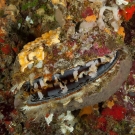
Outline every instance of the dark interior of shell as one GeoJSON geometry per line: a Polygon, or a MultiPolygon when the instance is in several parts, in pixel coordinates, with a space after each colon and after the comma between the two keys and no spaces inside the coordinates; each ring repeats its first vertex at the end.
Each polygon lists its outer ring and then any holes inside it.
{"type": "Polygon", "coordinates": [[[78,66],[74,68],[66,70],[63,74],[58,73],[53,75],[51,80],[44,80],[44,77],[40,77],[34,80],[32,84],[29,82],[25,82],[22,87],[21,90],[23,90],[29,94],[29,97],[27,103],[29,105],[33,105],[35,104],[49,101],[51,99],[58,99],[68,95],[72,94],[77,91],[85,85],[89,83],[91,83],[102,75],[113,67],[117,61],[118,57],[120,54],[120,50],[116,51],[115,51],[103,57],[101,57],[92,61],[87,62],[85,65],[78,66]]]}

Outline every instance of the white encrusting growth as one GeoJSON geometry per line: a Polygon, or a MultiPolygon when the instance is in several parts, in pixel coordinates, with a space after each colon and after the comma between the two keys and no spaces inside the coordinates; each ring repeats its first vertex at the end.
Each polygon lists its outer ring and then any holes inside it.
{"type": "Polygon", "coordinates": [[[90,75],[92,79],[93,78],[97,76],[97,72],[96,72],[89,73],[89,77],[90,75]]]}
{"type": "Polygon", "coordinates": [[[95,65],[95,61],[89,68],[89,76],[93,77],[92,78],[96,77],[97,73],[97,66],[95,65]]]}
{"type": "Polygon", "coordinates": [[[43,61],[41,59],[34,67],[38,68],[42,68],[43,66],[43,61]]]}
{"type": "Polygon", "coordinates": [[[48,68],[46,67],[44,67],[44,73],[46,74],[50,74],[50,72],[48,68]]]}
{"type": "Polygon", "coordinates": [[[101,57],[100,59],[102,64],[103,63],[110,62],[108,61],[110,60],[105,57],[101,57]]]}
{"type": "Polygon", "coordinates": [[[39,80],[39,81],[41,88],[45,86],[45,84],[42,78],[40,79],[39,80]]]}
{"type": "Polygon", "coordinates": [[[113,5],[113,7],[105,6],[103,6],[100,8],[99,17],[97,21],[97,23],[100,29],[104,29],[105,28],[105,24],[103,20],[103,14],[105,10],[109,10],[113,12],[113,19],[111,20],[110,21],[111,24],[114,29],[114,31],[118,31],[118,30],[120,26],[119,22],[120,18],[119,13],[118,15],[119,10],[117,5],[113,5]]]}
{"type": "Polygon", "coordinates": [[[109,55],[111,58],[110,63],[113,62],[114,58],[115,60],[116,55],[116,51],[109,54],[111,55],[109,55]]]}
{"type": "Polygon", "coordinates": [[[31,24],[33,24],[34,23],[32,19],[30,18],[32,17],[27,16],[25,20],[31,24]]]}
{"type": "Polygon", "coordinates": [[[72,69],[76,71],[77,69],[78,71],[80,67],[76,67],[72,69]]]}
{"type": "Polygon", "coordinates": [[[84,100],[80,97],[76,97],[75,100],[76,101],[79,103],[82,103],[83,101],[84,100]]]}
{"type": "Polygon", "coordinates": [[[94,61],[91,61],[87,63],[86,64],[87,68],[88,67],[94,64],[94,61]]]}
{"type": "Polygon", "coordinates": [[[34,89],[37,89],[38,87],[38,85],[35,81],[34,85],[34,89]]]}
{"type": "Polygon", "coordinates": [[[53,119],[54,114],[53,116],[52,112],[48,117],[45,117],[45,122],[46,120],[48,127],[49,125],[53,119]]]}
{"type": "Polygon", "coordinates": [[[30,83],[33,87],[33,83],[35,75],[36,74],[32,73],[29,75],[30,83]]]}
{"type": "MultiPolygon", "coordinates": [[[[78,66],[70,70],[73,70],[73,76],[74,78],[70,80],[73,80],[69,82],[71,82],[76,81],[74,82],[78,82],[78,79],[83,77],[83,75],[88,75],[92,77],[93,78],[97,76],[97,72],[98,66],[99,64],[105,64],[107,62],[111,62],[113,61],[115,57],[113,56],[117,53],[115,52],[111,53],[107,56],[109,57],[106,56],[102,57],[99,58],[101,62],[102,63],[100,63],[98,59],[91,61],[88,62],[84,65],[87,67],[89,67],[89,70],[83,71],[79,73],[79,71],[78,73],[80,67],[78,66]]],[[[66,93],[68,90],[67,86],[62,84],[60,81],[60,74],[55,74],[54,77],[56,82],[60,82],[59,84],[61,89],[63,90],[62,93],[66,93]]]]}
{"type": "Polygon", "coordinates": [[[129,2],[126,0],[116,0],[116,4],[119,5],[123,5],[121,4],[127,5],[129,2]]]}
{"type": "Polygon", "coordinates": [[[65,94],[66,92],[67,94],[68,89],[66,85],[63,85],[60,81],[60,84],[59,84],[62,91],[61,93],[65,94]]]}
{"type": "Polygon", "coordinates": [[[78,78],[82,78],[84,74],[87,74],[85,73],[87,72],[83,71],[79,74],[78,78]]]}
{"type": "Polygon", "coordinates": [[[33,63],[29,63],[31,64],[28,64],[28,68],[31,69],[33,67],[33,63]]]}
{"type": "Polygon", "coordinates": [[[77,83],[78,81],[78,71],[80,67],[74,67],[76,68],[72,68],[74,69],[73,74],[74,79],[77,83]]]}
{"type": "Polygon", "coordinates": [[[74,72],[73,70],[73,75],[76,82],[78,82],[78,71],[76,69],[74,72]]]}
{"type": "Polygon", "coordinates": [[[86,64],[87,67],[90,67],[92,65],[97,65],[99,63],[98,60],[95,60],[91,61],[87,63],[86,64]]]}
{"type": "Polygon", "coordinates": [[[56,82],[58,82],[60,78],[59,79],[60,75],[61,74],[54,74],[54,78],[56,82]]]}
{"type": "Polygon", "coordinates": [[[40,99],[41,100],[42,100],[44,96],[43,95],[39,90],[38,92],[38,96],[40,99]]]}
{"type": "Polygon", "coordinates": [[[62,104],[63,104],[64,107],[68,105],[69,104],[71,100],[67,99],[68,100],[64,100],[62,104]]]}
{"type": "Polygon", "coordinates": [[[25,82],[26,81],[22,81],[22,82],[18,84],[17,89],[20,90],[20,89],[25,82]]]}
{"type": "Polygon", "coordinates": [[[96,22],[89,22],[83,21],[80,25],[79,30],[80,34],[81,32],[85,33],[90,32],[88,31],[92,30],[92,28],[96,26],[96,22]]]}
{"type": "Polygon", "coordinates": [[[15,85],[9,90],[14,93],[15,93],[16,88],[17,90],[18,84],[15,85]]]}
{"type": "Polygon", "coordinates": [[[97,65],[99,64],[99,61],[97,60],[94,61],[96,66],[97,65]]]}
{"type": "Polygon", "coordinates": [[[119,10],[119,6],[127,5],[129,2],[126,0],[116,0],[115,3],[112,2],[111,6],[105,6],[107,1],[108,0],[90,0],[88,1],[95,3],[93,2],[97,2],[102,3],[100,9],[97,21],[93,22],[95,21],[89,22],[83,21],[80,25],[79,32],[81,33],[85,33],[89,31],[94,28],[97,24],[99,28],[103,30],[105,27],[106,29],[106,25],[104,21],[104,17],[105,18],[107,17],[105,16],[104,15],[105,10],[109,10],[111,11],[110,14],[112,11],[112,16],[111,20],[109,17],[109,22],[114,29],[115,32],[116,30],[116,33],[121,25],[120,22],[119,10]]]}
{"type": "Polygon", "coordinates": [[[75,125],[76,121],[74,117],[71,113],[71,111],[67,111],[67,112],[66,116],[65,113],[62,113],[58,118],[60,121],[61,132],[64,134],[66,134],[67,130],[69,132],[73,132],[74,128],[72,127],[75,125]]]}

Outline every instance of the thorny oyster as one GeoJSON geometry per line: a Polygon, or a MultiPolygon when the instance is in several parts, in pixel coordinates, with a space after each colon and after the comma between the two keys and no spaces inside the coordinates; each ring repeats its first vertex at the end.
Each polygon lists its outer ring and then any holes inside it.
{"type": "Polygon", "coordinates": [[[69,0],[64,6],[60,5],[55,5],[56,10],[58,10],[62,13],[63,12],[59,10],[65,10],[60,20],[56,18],[59,22],[64,20],[65,23],[56,29],[48,31],[40,37],[29,43],[24,46],[22,51],[18,55],[17,59],[15,63],[15,67],[13,75],[13,82],[14,86],[11,90],[16,93],[15,102],[15,107],[23,109],[28,118],[45,116],[45,114],[58,112],[59,113],[69,110],[73,110],[78,109],[90,104],[94,104],[101,101],[105,100],[115,92],[121,85],[128,75],[131,64],[131,61],[126,48],[123,43],[123,37],[117,32],[120,27],[120,21],[118,16],[116,16],[116,12],[118,8],[116,4],[112,7],[105,7],[104,4],[105,1],[96,1],[95,3],[92,1],[84,1],[76,1],[72,2],[69,0]],[[105,9],[112,10],[113,16],[108,22],[104,22],[103,17],[103,13],[105,9]],[[86,9],[86,13],[81,13],[82,9],[86,9]],[[74,13],[78,10],[79,11],[76,17],[74,13]],[[111,27],[105,27],[110,23],[111,27]],[[98,8],[91,8],[98,5],[98,8]],[[97,16],[99,18],[96,20],[97,16]]]}

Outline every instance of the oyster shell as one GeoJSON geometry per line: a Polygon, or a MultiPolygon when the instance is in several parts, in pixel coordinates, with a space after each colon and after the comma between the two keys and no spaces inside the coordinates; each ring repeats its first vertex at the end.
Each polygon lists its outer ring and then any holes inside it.
{"type": "Polygon", "coordinates": [[[45,33],[40,37],[31,42],[27,43],[19,54],[16,60],[15,65],[13,76],[13,86],[12,91],[16,92],[15,101],[15,106],[19,109],[23,109],[26,114],[28,118],[35,117],[41,117],[48,113],[53,113],[57,112],[60,113],[68,110],[73,111],[71,110],[79,109],[85,106],[103,101],[110,97],[121,85],[126,78],[129,72],[131,65],[131,59],[128,54],[128,50],[124,46],[123,42],[123,38],[116,32],[114,32],[110,29],[106,31],[101,29],[97,26],[97,22],[91,22],[87,22],[89,29],[85,26],[85,32],[80,22],[80,29],[73,32],[68,32],[72,25],[76,30],[80,21],[74,23],[70,19],[66,19],[66,24],[62,27],[58,27],[57,29],[51,30],[45,33]]]}

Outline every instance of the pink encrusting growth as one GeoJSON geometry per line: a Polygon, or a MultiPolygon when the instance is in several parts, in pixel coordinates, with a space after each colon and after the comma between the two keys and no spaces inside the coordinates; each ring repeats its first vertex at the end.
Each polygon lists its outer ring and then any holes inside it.
{"type": "Polygon", "coordinates": [[[93,15],[93,10],[89,7],[87,7],[87,8],[83,10],[81,15],[83,18],[87,18],[85,17],[89,16],[93,15]]]}

